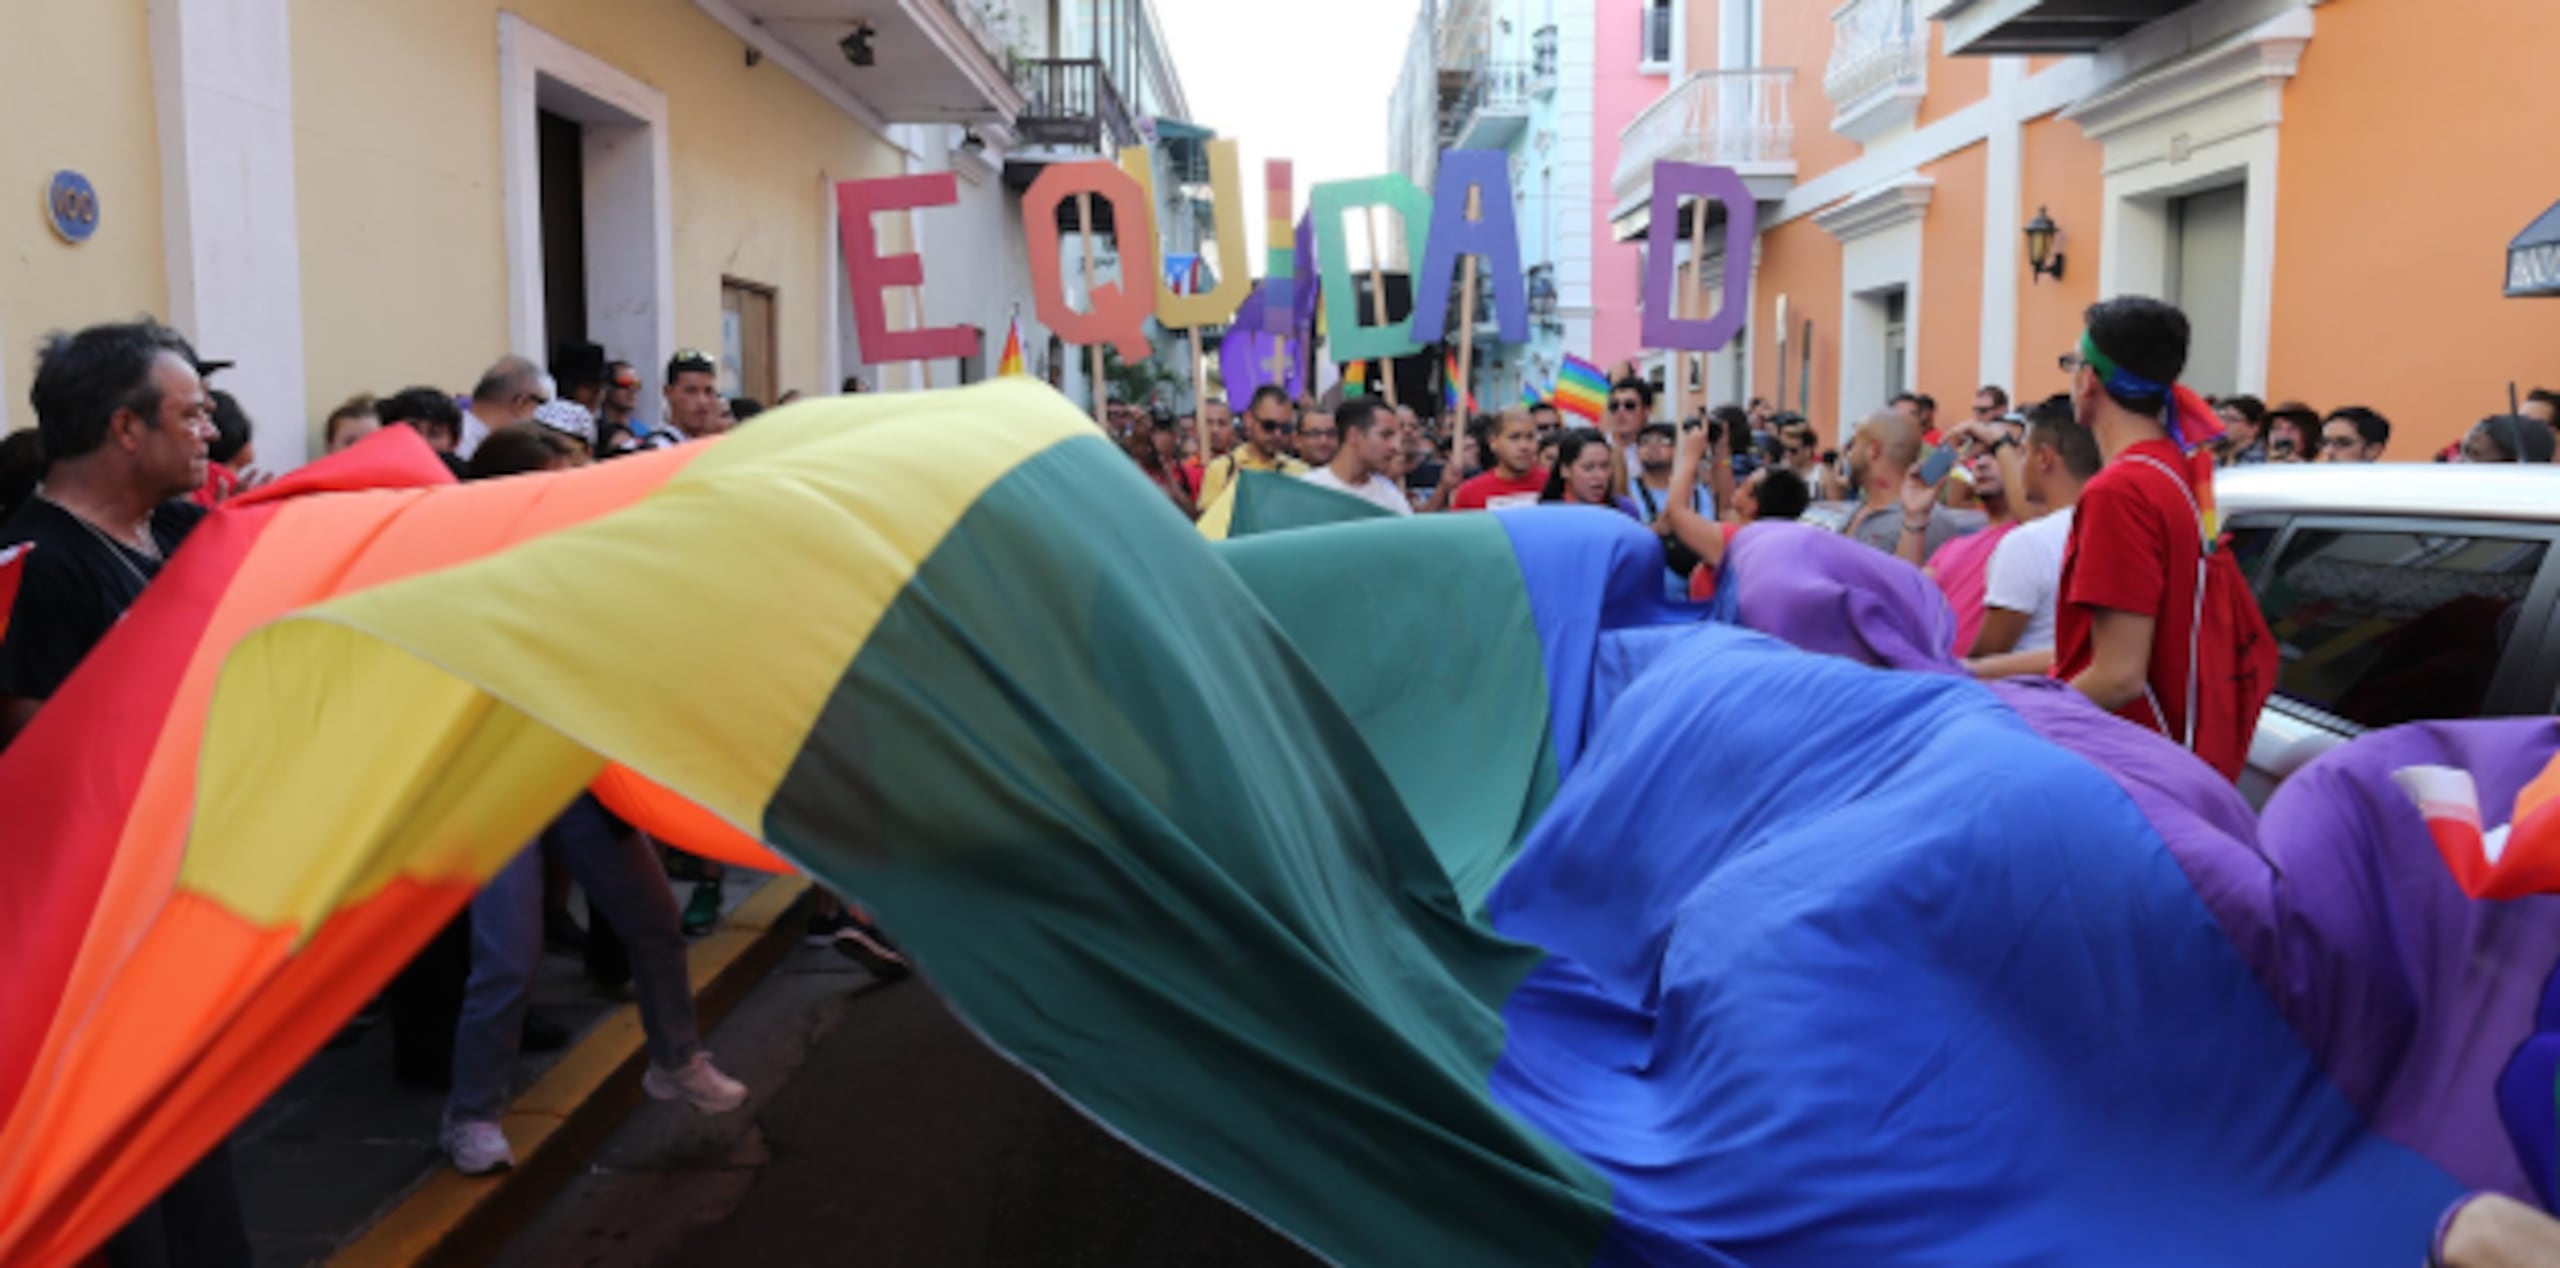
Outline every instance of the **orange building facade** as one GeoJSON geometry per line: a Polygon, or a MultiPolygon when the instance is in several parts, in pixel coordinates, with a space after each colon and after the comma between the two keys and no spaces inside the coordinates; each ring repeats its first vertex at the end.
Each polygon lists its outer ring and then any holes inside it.
{"type": "MultiPolygon", "coordinates": [[[[2423,461],[2508,401],[2508,388],[2560,387],[2560,301],[2505,299],[2508,241],[2560,198],[2560,166],[2546,161],[2552,107],[2539,51],[2560,48],[2560,3],[2540,0],[1647,0],[1686,32],[1666,97],[1690,124],[1678,137],[1622,138],[1611,235],[1637,255],[1675,240],[1654,232],[1640,193],[1657,158],[1734,167],[1760,200],[1749,318],[1738,345],[1705,357],[1639,356],[1681,409],[1761,397],[1807,413],[1827,437],[1904,389],[1932,394],[1955,417],[1984,383],[2031,401],[2065,386],[2055,360],[2077,340],[2081,310],[2104,295],[2152,294],[2182,305],[2197,331],[2186,382],[2203,392],[2376,408],[2395,424],[2389,458],[2423,461]],[[2031,266],[2026,228],[2041,215],[2057,229],[2044,272],[2031,266]]],[[[1725,268],[1720,227],[1691,244],[1684,214],[1675,248],[1717,296],[1725,268]]]]}

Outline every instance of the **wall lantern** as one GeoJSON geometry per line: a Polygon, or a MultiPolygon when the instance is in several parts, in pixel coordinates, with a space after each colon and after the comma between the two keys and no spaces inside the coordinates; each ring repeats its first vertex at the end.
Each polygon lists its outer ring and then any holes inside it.
{"type": "Polygon", "coordinates": [[[2058,228],[2044,207],[2040,206],[2038,214],[2024,228],[2032,282],[2048,276],[2060,281],[2064,276],[2065,256],[2054,251],[2058,228]]]}

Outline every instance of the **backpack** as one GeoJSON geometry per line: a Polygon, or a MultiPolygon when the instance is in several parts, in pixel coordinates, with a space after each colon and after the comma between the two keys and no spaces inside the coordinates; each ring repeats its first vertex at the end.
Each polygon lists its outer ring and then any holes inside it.
{"type": "Polygon", "coordinates": [[[2186,633],[2189,644],[2185,735],[2171,734],[2165,724],[2165,711],[2147,683],[2144,690],[2157,725],[2164,735],[2193,752],[2205,715],[2210,712],[2217,725],[2240,737],[2244,753],[2261,711],[2273,693],[2281,666],[2277,645],[2245,576],[2220,540],[2207,535],[2203,513],[2190,481],[2164,462],[2145,454],[2134,454],[2131,460],[2170,478],[2195,513],[2200,540],[2195,609],[2186,633]],[[2209,699],[2201,688],[2200,639],[2209,615],[2222,617],[2238,638],[2229,690],[2214,692],[2209,699]]]}

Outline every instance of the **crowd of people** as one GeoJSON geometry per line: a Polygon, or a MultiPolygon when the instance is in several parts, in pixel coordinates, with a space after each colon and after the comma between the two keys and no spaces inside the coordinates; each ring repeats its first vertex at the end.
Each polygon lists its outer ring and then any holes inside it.
{"type": "MultiPolygon", "coordinates": [[[[1246,471],[1290,476],[1397,516],[1559,504],[1627,517],[1663,542],[1666,597],[1711,602],[1727,547],[1747,524],[1793,520],[1845,535],[1926,571],[1949,600],[1953,648],[1981,678],[2050,675],[2236,778],[2275,671],[2273,640],[2237,568],[2210,536],[2173,401],[2189,352],[2187,319],[2164,302],[2122,297],[2089,308],[2076,349],[2060,359],[2069,389],[2019,410],[1998,385],[1976,391],[1968,418],[1942,423],[1931,397],[1908,392],[1853,420],[1829,447],[1811,420],[1757,402],[1660,419],[1653,385],[1630,370],[1613,382],[1599,426],[1570,426],[1552,403],[1505,409],[1464,423],[1370,396],[1255,390],[1240,419],[1214,398],[1192,419],[1108,405],[1102,425],[1174,507],[1195,517],[1216,504],[1246,471]]],[[[145,319],[54,335],[41,349],[30,395],[37,425],[0,439],[0,747],[15,738],[153,580],[212,506],[262,486],[250,419],[181,336],[145,319]]],[[[403,1075],[448,1085],[442,1141],[457,1169],[479,1175],[513,1163],[500,1123],[521,1048],[565,1041],[528,1008],[543,945],[583,952],[595,977],[633,982],[649,1043],[648,1094],[721,1114],[747,1098],[701,1047],[686,977],[684,939],[716,924],[722,899],[717,866],[691,863],[692,895],[679,909],[662,852],[591,796],[582,796],[497,878],[385,996],[403,1075]],[[572,884],[586,894],[587,924],[570,916],[572,884]]],[[[636,368],[589,345],[564,349],[549,366],[503,356],[462,393],[427,385],[345,399],[322,420],[325,450],[343,452],[383,429],[409,427],[459,480],[553,471],[718,436],[761,413],[760,402],[723,396],[716,359],[688,349],[666,363],[662,406],[647,418],[636,368]]],[[[2375,410],[2217,399],[2216,464],[2386,461],[2392,425],[2375,410]]],[[[118,1239],[117,1258],[178,1242],[244,1249],[225,1153],[220,1148],[118,1239]]],[[[2537,389],[2515,411],[2482,420],[2438,461],[2552,462],[2560,395],[2537,389]]],[[[886,979],[907,971],[895,946],[856,909],[828,900],[811,932],[886,979]]]]}
{"type": "MultiPolygon", "coordinates": [[[[1597,426],[1569,426],[1554,404],[1525,405],[1457,422],[1335,389],[1319,400],[1261,386],[1238,421],[1215,396],[1190,420],[1113,404],[1103,420],[1148,475],[1185,514],[1203,514],[1243,470],[1282,474],[1367,501],[1395,515],[1563,504],[1602,508],[1646,525],[1663,541],[1670,597],[1711,600],[1725,547],[1746,523],[1795,520],[1849,536],[1922,569],[1942,588],[1954,618],[1953,649],[1983,679],[2045,674],[2065,679],[2102,705],[2178,741],[2235,779],[2276,672],[2274,643],[2238,569],[2203,529],[2204,499],[2175,414],[2176,384],[2187,364],[2189,325],[2173,305],[2127,297],[2090,308],[2079,347],[2059,359],[2070,389],[2019,409],[1998,384],[1975,391],[1967,418],[1941,421],[1934,397],[1906,391],[1849,422],[1829,447],[1812,421],[1755,399],[1675,421],[1659,418],[1654,384],[1622,365],[1597,426]]],[[[2212,466],[2389,461],[2391,422],[2368,406],[2314,407],[2239,395],[2205,400],[2221,433],[2208,441],[2212,466]]],[[[2552,462],[2560,393],[2536,389],[2511,413],[2484,418],[2436,462],[2552,462]]]]}
{"type": "MultiPolygon", "coordinates": [[[[37,425],[0,438],[0,749],[16,740],[216,505],[262,486],[249,417],[233,396],[207,383],[225,366],[201,359],[176,332],[148,319],[54,334],[41,347],[30,397],[37,425]]],[[[514,1094],[520,1050],[562,1047],[569,1035],[531,1009],[535,972],[544,947],[583,953],[589,975],[608,990],[631,984],[651,1056],[643,1091],[711,1115],[739,1108],[748,1090],[718,1068],[699,1040],[685,942],[714,928],[723,904],[719,868],[660,848],[584,794],[497,875],[348,1032],[389,1018],[395,1076],[447,1090],[440,1142],[457,1169],[476,1176],[514,1164],[500,1120],[514,1094]],[[694,879],[690,899],[679,911],[669,879],[674,870],[694,879]],[[586,896],[587,924],[572,916],[572,884],[586,896]]],[[[501,357],[463,395],[427,385],[352,397],[327,412],[321,432],[327,453],[351,449],[382,428],[409,427],[458,480],[485,480],[562,469],[718,436],[762,411],[758,401],[722,397],[716,360],[688,349],[667,362],[663,408],[654,422],[641,416],[638,373],[590,346],[565,350],[548,371],[523,357],[501,357]]],[[[250,1257],[227,1147],[219,1147],[110,1243],[109,1262],[246,1264],[250,1257]]],[[[821,903],[809,933],[888,980],[906,975],[904,956],[863,914],[831,899],[821,903]]]]}

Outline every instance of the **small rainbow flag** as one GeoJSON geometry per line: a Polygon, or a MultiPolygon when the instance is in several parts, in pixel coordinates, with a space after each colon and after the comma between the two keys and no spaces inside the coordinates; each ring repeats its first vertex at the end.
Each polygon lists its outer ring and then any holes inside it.
{"type": "Polygon", "coordinates": [[[1522,405],[1532,407],[1550,403],[1550,398],[1548,393],[1532,382],[1524,381],[1522,388],[1522,405]]]}
{"type": "Polygon", "coordinates": [[[997,376],[1027,375],[1022,336],[1017,315],[1009,319],[1008,334],[1001,354],[997,376]]]}
{"type": "Polygon", "coordinates": [[[1609,390],[1609,381],[1598,366],[1569,354],[1564,357],[1557,379],[1553,399],[1560,411],[1595,422],[1602,417],[1609,390]]]}
{"type": "Polygon", "coordinates": [[[1448,412],[1470,414],[1475,413],[1475,403],[1471,391],[1466,391],[1461,382],[1461,373],[1454,353],[1444,352],[1444,377],[1443,406],[1448,412]]]}
{"type": "Polygon", "coordinates": [[[1342,384],[1344,398],[1367,395],[1366,379],[1368,367],[1365,361],[1347,363],[1344,368],[1342,384]]]}

